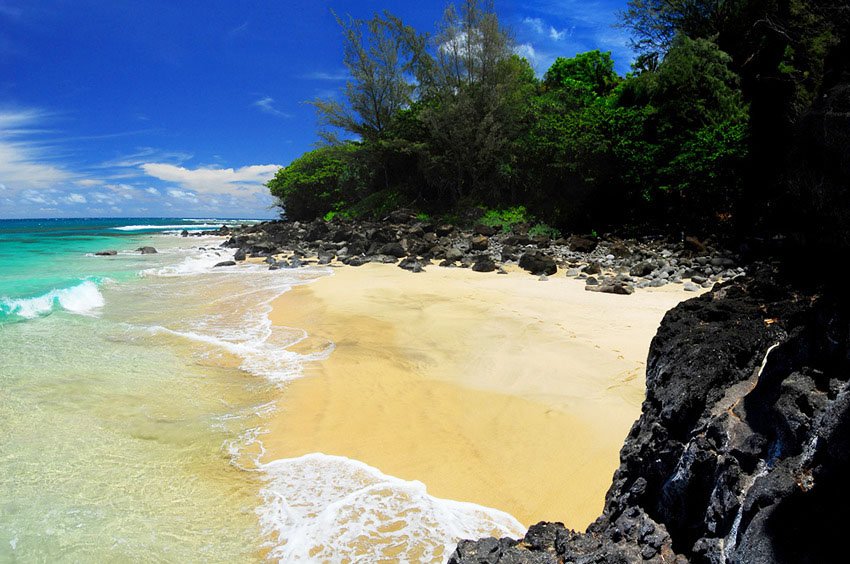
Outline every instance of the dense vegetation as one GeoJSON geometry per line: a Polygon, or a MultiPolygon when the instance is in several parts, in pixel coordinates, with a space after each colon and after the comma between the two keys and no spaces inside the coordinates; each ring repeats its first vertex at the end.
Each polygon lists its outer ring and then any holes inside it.
{"type": "Polygon", "coordinates": [[[450,6],[435,34],[421,34],[387,12],[367,20],[340,20],[345,42],[345,63],[351,75],[342,102],[315,100],[327,144],[305,154],[280,171],[268,185],[290,218],[379,216],[403,204],[424,213],[458,217],[474,209],[522,210],[524,222],[535,219],[569,231],[647,226],[675,230],[731,230],[758,223],[787,190],[788,175],[781,165],[792,150],[796,122],[824,90],[840,80],[847,64],[848,7],[838,0],[631,0],[621,20],[633,33],[638,57],[627,77],[617,75],[610,53],[593,51],[559,59],[538,79],[527,61],[515,54],[515,47],[489,3],[467,0],[458,8],[450,6]]]}

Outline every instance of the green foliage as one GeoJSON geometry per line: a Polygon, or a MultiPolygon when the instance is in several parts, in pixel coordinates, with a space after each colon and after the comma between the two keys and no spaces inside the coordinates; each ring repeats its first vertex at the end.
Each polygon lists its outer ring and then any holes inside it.
{"type": "Polygon", "coordinates": [[[552,239],[556,239],[562,236],[559,230],[544,223],[537,223],[528,230],[528,235],[532,237],[546,236],[552,239]]]}
{"type": "Polygon", "coordinates": [[[585,53],[581,53],[570,59],[558,57],[543,77],[545,86],[550,89],[558,89],[562,88],[599,96],[607,94],[615,85],[618,79],[617,75],[614,71],[614,63],[611,57],[611,53],[594,50],[585,53]]]}
{"type": "Polygon", "coordinates": [[[349,216],[354,218],[381,219],[393,211],[403,206],[405,202],[399,192],[393,189],[386,189],[371,194],[363,198],[348,209],[349,216]]]}
{"type": "Polygon", "coordinates": [[[479,221],[482,225],[494,228],[500,228],[503,232],[508,233],[516,226],[529,223],[531,219],[525,206],[516,206],[510,208],[499,210],[492,209],[486,210],[484,214],[479,221]]]}
{"type": "Polygon", "coordinates": [[[352,134],[365,141],[374,141],[379,139],[397,112],[410,104],[415,87],[409,79],[421,40],[414,31],[392,15],[385,12],[383,16],[375,15],[371,20],[360,20],[349,17],[347,21],[337,17],[344,39],[344,62],[350,77],[344,89],[344,103],[334,99],[318,99],[310,102],[317,110],[321,123],[328,128],[321,132],[323,137],[332,144],[338,143],[337,130],[352,134]]]}
{"type": "MultiPolygon", "coordinates": [[[[742,188],[746,178],[753,178],[757,159],[768,160],[765,147],[778,146],[788,123],[814,100],[839,35],[835,26],[813,0],[730,2],[718,0],[631,0],[623,17],[642,51],[629,76],[618,77],[610,53],[597,50],[557,59],[539,81],[527,60],[517,56],[510,34],[502,28],[488,0],[465,0],[457,9],[450,7],[431,40],[386,13],[369,20],[341,20],[345,41],[345,63],[352,77],[338,105],[317,103],[324,123],[360,139],[358,143],[338,143],[303,155],[268,183],[290,217],[381,217],[400,205],[429,211],[437,218],[465,218],[462,208],[473,203],[488,207],[481,222],[508,231],[521,224],[535,233],[555,236],[559,229],[575,231],[645,224],[681,229],[713,225],[717,217],[728,217],[754,196],[742,188]]],[[[821,0],[838,8],[841,0],[821,0]]]]}
{"type": "Polygon", "coordinates": [[[332,211],[339,211],[347,201],[355,201],[362,197],[368,178],[368,174],[357,160],[359,148],[355,143],[331,147],[322,147],[309,152],[296,159],[288,166],[280,169],[266,185],[279,201],[287,217],[296,220],[307,220],[324,215],[332,211]]]}

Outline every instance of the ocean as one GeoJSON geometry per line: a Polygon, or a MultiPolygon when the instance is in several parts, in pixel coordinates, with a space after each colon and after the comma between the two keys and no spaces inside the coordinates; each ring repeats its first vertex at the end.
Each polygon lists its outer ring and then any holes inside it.
{"type": "Polygon", "coordinates": [[[360,462],[318,453],[295,459],[263,461],[264,422],[276,408],[288,381],[301,376],[304,364],[331,354],[332,349],[305,356],[286,349],[306,336],[301,329],[272,326],[268,318],[272,300],[294,286],[333,274],[327,266],[274,271],[259,263],[213,269],[214,264],[232,258],[233,250],[220,248],[223,236],[180,237],[181,230],[197,231],[242,222],[216,219],[108,219],[2,220],[0,229],[0,562],[87,562],[146,561],[150,562],[333,561],[373,560],[442,560],[457,538],[520,531],[520,525],[508,515],[477,506],[432,498],[421,483],[398,480],[360,462]],[[140,246],[154,246],[158,253],[141,255],[140,246]],[[114,256],[95,256],[102,250],[117,250],[114,256]]]}

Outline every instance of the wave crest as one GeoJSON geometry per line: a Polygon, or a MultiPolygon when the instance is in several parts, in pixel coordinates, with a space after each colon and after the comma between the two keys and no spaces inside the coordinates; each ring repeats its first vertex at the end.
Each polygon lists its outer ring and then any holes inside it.
{"type": "Polygon", "coordinates": [[[266,475],[265,504],[259,511],[261,522],[267,535],[275,539],[271,543],[271,556],[282,561],[340,561],[355,554],[363,561],[410,561],[415,562],[446,561],[459,539],[489,536],[522,536],[525,529],[516,519],[504,512],[474,504],[437,498],[429,495],[421,482],[402,480],[385,474],[362,462],[343,457],[314,453],[299,458],[278,460],[259,466],[266,475]]]}
{"type": "Polygon", "coordinates": [[[91,280],[86,280],[70,288],[56,289],[41,295],[29,298],[14,298],[4,297],[0,298],[0,317],[16,317],[24,319],[31,319],[45,315],[59,309],[82,315],[93,315],[95,311],[105,305],[105,299],[95,282],[91,280]]]}

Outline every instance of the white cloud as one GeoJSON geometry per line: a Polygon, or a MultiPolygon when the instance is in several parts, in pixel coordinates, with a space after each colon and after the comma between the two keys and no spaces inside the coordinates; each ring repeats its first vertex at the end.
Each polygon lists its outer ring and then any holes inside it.
{"type": "Polygon", "coordinates": [[[147,193],[155,196],[159,196],[160,194],[160,192],[154,188],[153,187],[149,187],[145,189],[145,192],[148,192],[147,193]]]}
{"type": "Polygon", "coordinates": [[[523,21],[524,25],[525,24],[537,33],[541,35],[545,33],[545,25],[542,19],[536,18],[526,17],[523,21]]]}
{"type": "Polygon", "coordinates": [[[273,177],[281,167],[275,164],[245,166],[237,169],[231,168],[203,168],[191,169],[164,163],[146,163],[140,167],[146,174],[157,179],[178,184],[182,189],[200,194],[227,194],[264,193],[267,189],[262,185],[273,177]]]}
{"type": "Polygon", "coordinates": [[[305,78],[310,80],[333,81],[343,81],[349,79],[349,73],[343,69],[331,72],[321,71],[316,71],[303,76],[305,78]]]}
{"type": "Polygon", "coordinates": [[[194,193],[177,189],[169,189],[167,192],[170,197],[194,203],[198,203],[198,199],[194,193]]]}
{"type": "Polygon", "coordinates": [[[70,193],[65,199],[70,203],[75,203],[82,204],[87,203],[87,199],[84,195],[77,193],[70,193]]]}
{"type": "Polygon", "coordinates": [[[75,175],[58,164],[51,162],[47,149],[41,144],[31,139],[32,135],[42,132],[34,128],[45,119],[46,114],[35,109],[13,110],[0,110],[0,179],[9,191],[18,191],[45,188],[74,179],[75,175]]]}
{"type": "Polygon", "coordinates": [[[36,190],[26,190],[21,193],[21,199],[26,202],[34,204],[45,205],[56,205],[57,203],[55,199],[47,195],[48,191],[43,192],[36,190]]]}
{"type": "Polygon", "coordinates": [[[83,179],[81,180],[75,181],[75,184],[82,187],[89,187],[98,186],[104,183],[102,180],[90,179],[83,179]]]}
{"type": "Polygon", "coordinates": [[[262,111],[271,115],[282,118],[288,118],[293,116],[280,110],[274,107],[274,99],[270,97],[264,97],[254,102],[253,105],[258,108],[262,111]]]}
{"type": "Polygon", "coordinates": [[[540,56],[534,47],[531,43],[523,43],[516,46],[514,50],[518,56],[523,57],[529,61],[533,67],[537,67],[540,60],[540,56]]]}
{"type": "Polygon", "coordinates": [[[561,40],[568,35],[568,30],[558,30],[550,25],[549,31],[549,35],[550,39],[557,41],[561,40]]]}
{"type": "Polygon", "coordinates": [[[170,152],[164,151],[151,147],[140,147],[133,153],[121,156],[109,161],[102,163],[98,168],[134,168],[153,161],[164,162],[170,162],[179,164],[192,158],[192,154],[176,151],[170,152]]]}
{"type": "Polygon", "coordinates": [[[554,41],[560,41],[569,35],[569,31],[565,29],[559,30],[553,26],[546,23],[543,19],[539,18],[525,17],[522,22],[539,36],[545,36],[554,41]]]}

